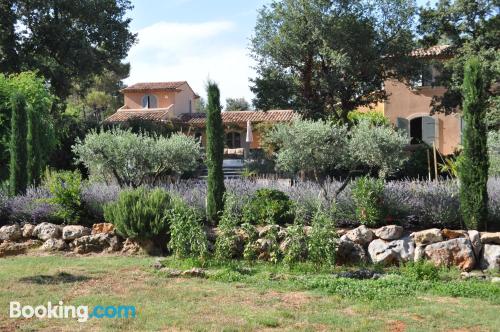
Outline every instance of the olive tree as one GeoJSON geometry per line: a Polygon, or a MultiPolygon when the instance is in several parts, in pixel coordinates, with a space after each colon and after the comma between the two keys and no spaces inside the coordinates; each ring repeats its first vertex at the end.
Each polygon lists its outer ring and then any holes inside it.
{"type": "Polygon", "coordinates": [[[352,129],[349,145],[350,156],[353,160],[354,164],[367,167],[371,170],[378,170],[379,177],[383,179],[397,171],[403,164],[408,157],[403,148],[410,142],[404,133],[395,130],[390,126],[378,126],[373,124],[366,120],[363,120],[352,129]]]}
{"type": "Polygon", "coordinates": [[[128,186],[137,187],[143,184],[156,183],[161,176],[169,174],[179,175],[186,172],[195,170],[201,157],[200,147],[194,138],[180,134],[174,134],[168,138],[150,135],[146,133],[134,133],[129,130],[113,129],[109,131],[91,131],[83,140],[78,140],[72,148],[77,158],[77,162],[81,163],[89,169],[92,178],[99,180],[106,180],[113,179],[121,186],[128,186]]]}

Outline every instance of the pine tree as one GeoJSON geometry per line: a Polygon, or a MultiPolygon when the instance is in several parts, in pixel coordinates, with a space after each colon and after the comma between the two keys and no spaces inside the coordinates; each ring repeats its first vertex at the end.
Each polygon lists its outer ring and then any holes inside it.
{"type": "Polygon", "coordinates": [[[207,118],[206,133],[207,137],[206,155],[208,172],[207,187],[207,217],[210,222],[217,223],[219,218],[219,214],[223,209],[223,198],[225,190],[224,183],[223,164],[224,132],[221,114],[220,96],[220,92],[216,83],[212,82],[208,82],[207,89],[208,100],[207,109],[207,118]]]}
{"type": "Polygon", "coordinates": [[[11,106],[12,110],[11,123],[10,154],[10,162],[9,166],[10,176],[9,187],[11,195],[17,195],[25,192],[28,182],[27,161],[28,163],[27,144],[27,129],[28,123],[26,105],[26,101],[23,95],[19,93],[14,93],[11,97],[11,106]]]}
{"type": "Polygon", "coordinates": [[[464,80],[462,88],[463,98],[463,118],[465,124],[463,134],[463,150],[459,169],[460,187],[460,208],[463,219],[467,227],[483,231],[487,229],[488,207],[488,194],[487,190],[488,172],[489,164],[487,146],[486,101],[487,98],[479,59],[474,57],[468,60],[465,67],[464,76],[464,80]]]}

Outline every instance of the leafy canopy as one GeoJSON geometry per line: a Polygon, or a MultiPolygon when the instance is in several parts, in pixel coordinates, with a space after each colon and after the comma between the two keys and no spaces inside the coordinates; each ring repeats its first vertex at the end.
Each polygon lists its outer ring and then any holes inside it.
{"type": "Polygon", "coordinates": [[[387,78],[400,78],[408,76],[413,69],[412,60],[408,55],[413,46],[412,26],[415,13],[414,1],[392,0],[371,1],[289,0],[275,0],[260,10],[254,36],[251,40],[251,52],[257,63],[257,78],[253,80],[252,90],[256,96],[254,106],[261,109],[282,108],[292,108],[300,111],[308,118],[322,118],[330,116],[347,124],[347,114],[359,107],[368,105],[384,99],[386,95],[381,85],[387,78]]]}
{"type": "Polygon", "coordinates": [[[137,187],[143,184],[157,182],[160,176],[168,174],[179,175],[186,172],[195,170],[201,157],[200,147],[194,138],[180,134],[174,134],[169,138],[152,136],[146,133],[137,134],[127,130],[119,129],[98,132],[94,130],[89,133],[83,141],[78,139],[72,149],[77,157],[77,162],[81,163],[88,168],[92,177],[103,180],[116,180],[120,186],[128,186],[137,187]]]}

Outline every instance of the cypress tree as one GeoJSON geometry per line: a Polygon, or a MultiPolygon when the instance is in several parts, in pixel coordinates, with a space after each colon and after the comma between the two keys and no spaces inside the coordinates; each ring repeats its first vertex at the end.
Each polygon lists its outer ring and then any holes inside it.
{"type": "Polygon", "coordinates": [[[219,218],[219,214],[223,209],[223,198],[225,190],[224,183],[223,164],[224,132],[221,114],[222,108],[220,104],[220,92],[216,83],[208,81],[207,88],[208,101],[207,106],[206,139],[206,162],[208,171],[207,186],[207,217],[210,222],[217,223],[219,218]]]}
{"type": "Polygon", "coordinates": [[[28,183],[27,164],[28,160],[27,147],[27,129],[28,123],[26,107],[26,101],[23,95],[16,92],[11,96],[11,106],[12,110],[11,123],[10,152],[10,160],[9,169],[10,175],[9,184],[10,194],[15,195],[20,194],[25,192],[28,183]]]}
{"type": "Polygon", "coordinates": [[[463,219],[467,227],[483,231],[487,229],[488,207],[488,196],[487,187],[489,163],[487,145],[486,102],[487,97],[484,83],[481,71],[481,66],[478,58],[475,57],[468,60],[465,67],[463,84],[462,89],[463,99],[463,117],[464,121],[463,142],[463,150],[461,158],[459,170],[460,186],[460,208],[463,219]]]}
{"type": "Polygon", "coordinates": [[[42,161],[42,157],[41,152],[42,148],[39,144],[43,143],[43,139],[40,135],[40,121],[39,114],[36,108],[31,108],[28,114],[28,126],[27,143],[28,163],[27,167],[28,171],[28,184],[33,185],[38,185],[40,181],[41,175],[43,170],[42,161]]]}

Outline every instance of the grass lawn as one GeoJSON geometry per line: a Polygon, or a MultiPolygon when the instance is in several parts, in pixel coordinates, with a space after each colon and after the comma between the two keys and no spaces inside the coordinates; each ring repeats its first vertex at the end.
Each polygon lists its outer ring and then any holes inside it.
{"type": "MultiPolygon", "coordinates": [[[[301,331],[500,331],[500,285],[482,281],[459,281],[457,271],[440,271],[440,281],[416,281],[406,275],[379,280],[356,280],[332,277],[330,273],[313,271],[306,267],[291,270],[285,267],[267,264],[247,265],[238,262],[222,267],[208,265],[209,277],[205,279],[197,278],[169,278],[164,273],[155,271],[150,266],[156,259],[149,257],[129,257],[107,256],[79,257],[50,256],[36,257],[19,256],[0,260],[0,331],[196,331],[282,330],[301,331]],[[91,319],[83,324],[73,319],[8,319],[9,301],[18,301],[25,305],[45,304],[49,301],[56,303],[61,300],[66,304],[95,306],[100,305],[135,305],[138,311],[136,318],[120,319],[91,319]]],[[[195,262],[166,259],[165,264],[173,268],[189,268],[195,266],[195,262]]]]}

